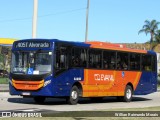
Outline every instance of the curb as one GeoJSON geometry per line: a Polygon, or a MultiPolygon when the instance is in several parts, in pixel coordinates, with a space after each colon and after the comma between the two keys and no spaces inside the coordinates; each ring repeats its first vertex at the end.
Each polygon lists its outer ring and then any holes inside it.
{"type": "Polygon", "coordinates": [[[0,84],[0,92],[9,92],[9,84],[0,84]]]}
{"type": "Polygon", "coordinates": [[[9,90],[0,90],[0,94],[2,92],[9,92],[9,90]]]}

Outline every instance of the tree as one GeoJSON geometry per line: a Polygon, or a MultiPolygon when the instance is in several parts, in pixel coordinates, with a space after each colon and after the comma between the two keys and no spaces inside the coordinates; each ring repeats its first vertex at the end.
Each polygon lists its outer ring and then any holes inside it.
{"type": "Polygon", "coordinates": [[[156,33],[155,37],[155,41],[158,43],[160,43],[160,30],[157,30],[156,33]]]}
{"type": "Polygon", "coordinates": [[[154,40],[156,33],[156,32],[158,29],[158,24],[160,24],[160,22],[158,22],[155,20],[150,21],[146,20],[145,21],[145,25],[143,25],[142,29],[137,33],[139,34],[143,32],[145,32],[147,36],[148,32],[149,33],[151,37],[150,40],[150,49],[154,49],[152,47],[152,43],[154,40]]]}

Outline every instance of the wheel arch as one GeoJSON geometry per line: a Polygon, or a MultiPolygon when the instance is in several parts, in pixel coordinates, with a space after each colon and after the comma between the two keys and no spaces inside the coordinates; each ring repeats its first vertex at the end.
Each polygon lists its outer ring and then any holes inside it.
{"type": "Polygon", "coordinates": [[[83,90],[82,86],[80,82],[76,82],[71,86],[74,87],[72,86],[77,86],[79,90],[79,96],[82,96],[82,92],[83,90]]]}
{"type": "Polygon", "coordinates": [[[133,92],[134,94],[134,87],[132,83],[130,82],[126,84],[127,87],[127,85],[132,87],[133,92]]]}

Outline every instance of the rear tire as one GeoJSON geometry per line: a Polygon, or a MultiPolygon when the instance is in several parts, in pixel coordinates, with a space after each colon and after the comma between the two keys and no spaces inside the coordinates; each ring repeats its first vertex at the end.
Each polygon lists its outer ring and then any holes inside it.
{"type": "Polygon", "coordinates": [[[129,85],[127,85],[125,89],[125,93],[124,96],[118,96],[117,99],[119,101],[126,102],[130,102],[132,100],[133,94],[133,88],[129,85]]]}
{"type": "Polygon", "coordinates": [[[78,103],[79,97],[79,90],[77,86],[73,86],[71,90],[70,95],[71,96],[67,97],[67,103],[71,104],[72,105],[76,105],[78,103]]]}
{"type": "Polygon", "coordinates": [[[127,85],[125,90],[125,94],[123,100],[125,102],[130,102],[132,99],[133,94],[133,90],[131,86],[127,85]]]}
{"type": "Polygon", "coordinates": [[[34,96],[34,101],[38,104],[43,104],[46,98],[45,97],[37,96],[35,98],[34,96]]]}

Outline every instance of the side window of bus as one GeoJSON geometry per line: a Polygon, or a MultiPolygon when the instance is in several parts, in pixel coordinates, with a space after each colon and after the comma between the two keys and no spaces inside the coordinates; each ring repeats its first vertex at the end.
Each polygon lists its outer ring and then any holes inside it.
{"type": "Polygon", "coordinates": [[[152,71],[152,62],[151,59],[152,61],[152,56],[150,55],[142,55],[142,70],[145,71],[152,71]]]}
{"type": "Polygon", "coordinates": [[[67,47],[63,46],[60,46],[56,48],[56,56],[55,54],[56,58],[56,62],[55,66],[56,70],[56,74],[57,74],[67,69],[67,47]]]}
{"type": "Polygon", "coordinates": [[[115,69],[116,65],[116,52],[110,51],[104,51],[103,54],[103,68],[106,69],[115,69]]]}
{"type": "Polygon", "coordinates": [[[130,53],[130,70],[140,70],[140,54],[130,53]]]}
{"type": "Polygon", "coordinates": [[[73,48],[72,51],[72,55],[71,60],[72,58],[71,66],[74,67],[86,67],[87,64],[86,63],[87,60],[86,49],[80,48],[73,48]]]}
{"type": "Polygon", "coordinates": [[[89,58],[88,62],[89,68],[94,68],[101,69],[102,67],[102,62],[101,64],[102,58],[102,51],[94,49],[89,49],[89,58]]]}
{"type": "Polygon", "coordinates": [[[156,71],[156,65],[157,61],[156,60],[156,56],[152,56],[152,71],[156,71]]]}
{"type": "Polygon", "coordinates": [[[117,55],[117,69],[122,70],[128,70],[128,60],[129,62],[128,57],[129,54],[128,53],[118,52],[117,55]]]}

